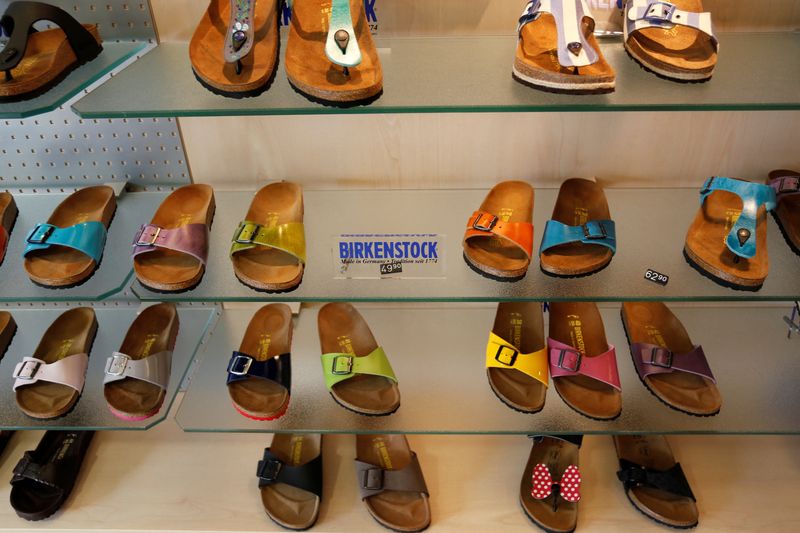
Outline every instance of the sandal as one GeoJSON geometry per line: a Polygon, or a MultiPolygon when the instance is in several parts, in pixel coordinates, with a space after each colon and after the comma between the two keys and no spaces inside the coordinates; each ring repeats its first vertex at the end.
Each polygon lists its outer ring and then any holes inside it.
{"type": "Polygon", "coordinates": [[[478,210],[468,220],[463,240],[464,259],[471,268],[483,276],[500,281],[517,281],[526,275],[531,260],[533,235],[532,215],[534,200],[534,190],[528,183],[517,181],[507,181],[495,185],[486,197],[478,210]]]}
{"type": "Polygon", "coordinates": [[[772,214],[787,243],[794,253],[800,255],[800,173],[790,170],[775,170],[769,173],[767,183],[776,192],[777,205],[772,214]]]}
{"type": "Polygon", "coordinates": [[[537,413],[544,407],[549,380],[548,375],[548,355],[544,331],[544,324],[541,304],[534,302],[503,302],[498,304],[494,324],[489,336],[486,352],[487,379],[492,390],[499,399],[510,408],[525,413],[537,413]]]}
{"type": "Polygon", "coordinates": [[[265,449],[263,459],[259,461],[257,470],[258,484],[263,506],[269,518],[281,527],[297,531],[309,529],[315,524],[318,518],[323,489],[322,434],[290,434],[274,434],[270,448],[265,449]]]}
{"type": "Polygon", "coordinates": [[[176,306],[171,303],[162,303],[148,307],[141,312],[130,326],[119,350],[107,359],[104,378],[104,396],[111,412],[118,418],[129,421],[141,421],[149,418],[158,413],[163,403],[170,378],[172,353],[176,342],[179,328],[179,320],[176,306]]]}
{"type": "Polygon", "coordinates": [[[62,9],[45,3],[28,1],[16,1],[9,4],[0,22],[0,26],[9,39],[0,56],[0,70],[5,72],[4,78],[0,79],[0,103],[25,100],[39,96],[58,84],[71,72],[83,64],[96,58],[102,51],[101,41],[96,24],[81,24],[62,9]],[[39,31],[33,28],[34,23],[44,20],[54,23],[58,28],[39,31]]]}
{"type": "Polygon", "coordinates": [[[284,415],[288,408],[290,398],[291,370],[292,312],[286,304],[275,303],[264,306],[257,311],[249,323],[238,351],[234,351],[227,368],[227,386],[234,408],[245,417],[258,421],[274,420],[284,415]]]}
{"type": "Polygon", "coordinates": [[[619,416],[622,408],[620,383],[614,346],[607,344],[603,322],[596,304],[588,302],[551,302],[549,311],[550,315],[548,340],[550,371],[556,391],[568,406],[587,417],[598,420],[612,420],[619,416]]]}
{"type": "Polygon", "coordinates": [[[647,517],[660,524],[679,529],[692,528],[698,526],[698,511],[695,498],[679,463],[675,461],[670,447],[664,435],[617,435],[613,437],[620,465],[617,477],[623,484],[626,495],[633,506],[647,517]]]}
{"type": "Polygon", "coordinates": [[[400,396],[397,380],[387,356],[382,347],[378,345],[367,323],[354,307],[347,303],[329,303],[321,308],[318,315],[318,326],[321,348],[323,354],[321,358],[326,385],[335,401],[347,409],[362,415],[379,416],[388,415],[396,411],[400,405],[400,396]]]}
{"type": "Polygon", "coordinates": [[[392,530],[402,532],[418,532],[427,528],[431,521],[431,514],[428,489],[416,453],[411,451],[405,435],[356,435],[356,474],[361,498],[371,516],[381,525],[392,530]]]}
{"type": "Polygon", "coordinates": [[[26,247],[23,254],[25,270],[32,281],[40,286],[52,288],[68,288],[81,284],[91,277],[97,269],[102,258],[108,230],[116,210],[116,200],[113,188],[106,186],[95,186],[82,189],[72,194],[59,204],[45,223],[38,223],[26,238],[26,247]]]}
{"type": "Polygon", "coordinates": [[[732,178],[713,177],[706,180],[701,192],[701,207],[687,233],[684,250],[684,255],[690,265],[704,275],[722,285],[733,289],[754,291],[760,289],[768,275],[768,266],[766,212],[775,209],[776,197],[774,189],[769,186],[732,178]]]}
{"type": "Polygon", "coordinates": [[[12,315],[6,311],[0,311],[0,361],[1,361],[7,350],[17,330],[17,325],[12,315]]]}
{"type": "Polygon", "coordinates": [[[379,97],[383,89],[383,80],[381,63],[366,19],[363,0],[294,0],[286,54],[286,73],[293,88],[314,101],[330,105],[344,106],[370,103],[379,97]]]}
{"type": "Polygon", "coordinates": [[[30,521],[37,521],[50,517],[60,509],[72,491],[95,431],[46,431],[35,450],[26,451],[14,469],[11,482],[10,503],[19,517],[30,521]]]}
{"type": "Polygon", "coordinates": [[[11,232],[16,221],[18,213],[17,207],[13,197],[10,193],[4,192],[0,192],[0,265],[2,265],[7,249],[11,232]]]}
{"type": "Polygon", "coordinates": [[[688,334],[678,319],[665,304],[658,302],[624,302],[621,313],[635,368],[642,383],[661,401],[674,409],[697,416],[710,416],[719,413],[722,399],[714,378],[701,346],[692,344],[688,334]]]}
{"type": "Polygon", "coordinates": [[[25,357],[16,366],[13,374],[17,405],[28,416],[38,419],[51,419],[66,415],[75,405],[79,399],[84,386],[90,351],[95,338],[98,326],[94,310],[89,307],[77,307],[64,312],[47,329],[32,357],[25,357]]]}
{"type": "Polygon", "coordinates": [[[242,283],[257,290],[270,291],[288,291],[297,287],[302,280],[306,258],[305,238],[303,220],[304,213],[302,187],[296,184],[287,182],[280,182],[265,186],[256,193],[244,221],[240,222],[233,239],[230,254],[235,274],[242,283]]]}
{"type": "Polygon", "coordinates": [[[719,44],[713,30],[710,13],[703,12],[702,0],[674,0],[670,2],[655,0],[628,0],[625,7],[624,46],[629,56],[643,68],[665,79],[681,82],[702,82],[711,79],[716,64],[719,44]]]}
{"type": "Polygon", "coordinates": [[[613,92],[615,88],[615,72],[603,56],[594,34],[595,21],[585,0],[534,0],[528,2],[519,20],[517,29],[518,41],[513,68],[513,78],[524,85],[549,92],[576,94],[600,94],[613,92]]]}
{"type": "Polygon", "coordinates": [[[564,277],[576,277],[595,273],[606,267],[611,261],[616,250],[615,223],[611,218],[607,201],[602,187],[593,181],[577,178],[567,180],[561,185],[551,220],[547,220],[540,249],[540,267],[545,273],[564,277]]]}
{"type": "Polygon", "coordinates": [[[209,235],[215,211],[215,202],[213,189],[207,185],[194,184],[180,187],[169,195],[161,204],[150,223],[141,226],[133,241],[133,250],[134,268],[137,278],[142,285],[151,290],[165,292],[178,292],[190,290],[199,284],[205,272],[205,267],[208,255],[209,235]]]}

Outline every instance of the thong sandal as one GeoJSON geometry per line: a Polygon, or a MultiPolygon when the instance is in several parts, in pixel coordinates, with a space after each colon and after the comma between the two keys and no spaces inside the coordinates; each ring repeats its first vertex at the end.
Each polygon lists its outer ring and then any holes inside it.
{"type": "Polygon", "coordinates": [[[6,192],[0,192],[0,265],[2,265],[6,253],[10,235],[17,218],[18,212],[16,204],[12,195],[6,192]]]}
{"type": "Polygon", "coordinates": [[[46,222],[37,224],[26,238],[26,247],[23,254],[25,259],[24,266],[29,278],[38,285],[51,288],[66,288],[75,286],[89,279],[97,269],[102,258],[108,230],[116,210],[116,201],[113,188],[106,186],[94,186],[82,189],[72,194],[59,204],[46,222]]]}
{"type": "Polygon", "coordinates": [[[379,57],[369,29],[362,0],[293,0],[292,5],[292,16],[287,45],[286,60],[286,70],[289,81],[294,88],[311,99],[325,104],[341,106],[366,104],[379,97],[383,89],[383,75],[379,57]]]}
{"type": "Polygon", "coordinates": [[[680,465],[675,460],[671,449],[665,437],[661,435],[618,435],[613,437],[620,465],[617,477],[623,484],[626,495],[633,506],[644,515],[657,523],[679,529],[692,528],[698,526],[698,511],[692,491],[680,465]]]}
{"type": "Polygon", "coordinates": [[[552,302],[550,306],[549,336],[548,340],[550,371],[556,391],[568,406],[587,417],[599,420],[610,420],[618,417],[622,409],[620,381],[617,366],[615,348],[607,343],[602,319],[596,304],[588,302],[552,302]]]}
{"type": "Polygon", "coordinates": [[[208,255],[209,234],[215,211],[215,202],[213,190],[209,185],[195,184],[180,187],[169,195],[159,207],[150,223],[142,225],[134,238],[133,247],[134,270],[140,283],[151,290],[166,292],[178,292],[192,289],[200,283],[205,272],[205,267],[208,255]]]}
{"type": "Polygon", "coordinates": [[[44,334],[32,357],[25,357],[16,365],[13,375],[15,379],[13,388],[15,392],[17,405],[28,416],[39,419],[53,419],[67,414],[79,400],[84,385],[89,356],[98,326],[94,310],[88,307],[78,307],[64,312],[51,324],[44,334]]]}
{"type": "Polygon", "coordinates": [[[703,12],[702,0],[674,0],[670,2],[655,0],[628,0],[625,7],[624,46],[629,56],[646,70],[650,71],[662,78],[680,82],[702,82],[711,79],[716,64],[719,44],[713,30],[710,13],[703,12]]]}
{"type": "Polygon", "coordinates": [[[483,276],[500,281],[517,281],[526,275],[531,260],[533,235],[532,215],[534,200],[534,190],[529,184],[519,181],[506,181],[495,185],[483,201],[478,211],[474,212],[468,220],[463,240],[464,259],[471,268],[483,276]]]}
{"type": "Polygon", "coordinates": [[[503,302],[498,304],[494,324],[487,343],[486,354],[487,377],[491,388],[497,397],[510,408],[525,413],[536,413],[544,407],[549,380],[548,375],[548,355],[545,338],[543,317],[541,304],[536,302],[503,302]]]}
{"type": "Polygon", "coordinates": [[[524,84],[543,91],[574,94],[599,94],[613,92],[615,87],[615,73],[603,56],[594,34],[595,21],[586,0],[534,0],[528,2],[519,20],[517,29],[518,41],[513,68],[513,78],[524,84]]]}
{"type": "Polygon", "coordinates": [[[263,459],[259,461],[257,469],[258,485],[263,506],[269,518],[282,527],[297,531],[309,529],[315,524],[318,518],[323,487],[322,434],[290,434],[274,434],[270,448],[264,450],[263,459]]]}
{"type": "Polygon", "coordinates": [[[256,312],[248,325],[238,351],[234,352],[228,364],[227,386],[234,408],[245,417],[260,421],[277,419],[285,414],[290,400],[291,370],[292,311],[286,304],[275,303],[264,306],[256,312]]]}
{"type": "Polygon", "coordinates": [[[792,170],[775,170],[769,173],[767,183],[776,192],[777,205],[772,214],[790,248],[800,256],[800,173],[792,170]]]}
{"type": "Polygon", "coordinates": [[[326,385],[335,401],[347,409],[362,415],[379,416],[388,415],[396,411],[400,405],[400,394],[396,377],[386,354],[378,344],[365,320],[352,305],[345,303],[330,303],[321,308],[318,315],[318,325],[322,354],[321,358],[326,385]]]}
{"type": "Polygon", "coordinates": [[[540,249],[540,267],[545,273],[565,277],[574,277],[592,274],[606,267],[611,261],[616,250],[615,223],[611,218],[606,198],[601,186],[593,181],[577,178],[567,180],[561,185],[551,220],[547,220],[540,249]]]}
{"type": "Polygon", "coordinates": [[[417,456],[410,448],[405,435],[356,435],[356,474],[361,498],[371,516],[381,525],[392,530],[402,532],[418,532],[427,528],[431,521],[429,494],[417,456]]]}
{"type": "Polygon", "coordinates": [[[766,212],[776,208],[776,197],[774,189],[769,186],[727,177],[713,177],[706,180],[701,192],[701,206],[687,233],[684,250],[687,261],[702,274],[722,285],[739,290],[759,290],[768,275],[768,268],[766,212]]]}
{"type": "Polygon", "coordinates": [[[0,361],[1,361],[7,350],[17,330],[17,325],[12,315],[6,311],[0,311],[0,361]]]}
{"type": "Polygon", "coordinates": [[[130,327],[119,350],[107,359],[104,378],[104,396],[112,414],[121,419],[131,421],[140,421],[151,417],[158,413],[163,403],[170,377],[171,360],[179,329],[179,320],[176,305],[169,303],[162,303],[148,307],[139,314],[130,327]]]}
{"type": "Polygon", "coordinates": [[[28,1],[11,2],[0,20],[0,25],[9,39],[0,56],[0,70],[6,73],[0,81],[0,102],[7,102],[31,99],[44,93],[56,85],[75,69],[98,56],[103,51],[96,24],[82,25],[62,9],[45,3],[28,1]],[[32,25],[43,19],[54,23],[60,28],[38,31],[32,25]]]}
{"type": "Polygon", "coordinates": [[[692,344],[688,334],[678,319],[662,302],[624,302],[622,306],[622,318],[636,371],[644,385],[660,400],[674,409],[697,416],[710,416],[719,413],[722,400],[713,375],[701,346],[692,344]]]}
{"type": "Polygon", "coordinates": [[[242,283],[257,290],[272,291],[288,291],[297,287],[302,280],[306,258],[305,238],[303,220],[304,210],[303,205],[302,186],[287,182],[280,182],[267,185],[258,191],[252,201],[245,220],[240,223],[235,233],[231,247],[230,254],[235,274],[242,283]]]}

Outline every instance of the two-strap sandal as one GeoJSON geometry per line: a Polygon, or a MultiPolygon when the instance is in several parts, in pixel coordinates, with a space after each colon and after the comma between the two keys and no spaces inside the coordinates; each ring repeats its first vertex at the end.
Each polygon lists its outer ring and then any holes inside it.
{"type": "Polygon", "coordinates": [[[800,172],[783,169],[770,172],[766,182],[776,193],[776,206],[772,214],[786,242],[795,254],[800,255],[800,172]]]}
{"type": "Polygon", "coordinates": [[[0,360],[1,362],[17,330],[17,325],[11,313],[4,311],[0,311],[0,360]]]}
{"type": "Polygon", "coordinates": [[[7,192],[0,192],[0,264],[1,266],[5,257],[12,230],[18,215],[18,209],[12,195],[7,192]]]}

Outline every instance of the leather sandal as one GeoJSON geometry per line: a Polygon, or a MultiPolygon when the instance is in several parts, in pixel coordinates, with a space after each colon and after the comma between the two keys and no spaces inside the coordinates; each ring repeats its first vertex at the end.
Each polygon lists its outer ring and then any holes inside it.
{"type": "Polygon", "coordinates": [[[249,323],[238,351],[234,351],[228,365],[227,386],[234,408],[245,417],[260,421],[277,419],[284,415],[288,408],[290,398],[291,376],[292,311],[286,304],[275,303],[264,306],[257,311],[249,323]]]}
{"type": "Polygon", "coordinates": [[[321,308],[318,315],[318,326],[322,355],[321,359],[326,385],[335,401],[347,409],[362,415],[377,416],[389,415],[400,407],[400,394],[396,377],[386,354],[378,344],[365,320],[352,305],[345,303],[329,303],[321,308]]]}
{"type": "Polygon", "coordinates": [[[792,170],[775,170],[769,173],[767,183],[776,193],[776,208],[771,212],[785,240],[794,253],[800,255],[800,173],[792,170]]]}
{"type": "Polygon", "coordinates": [[[642,383],[661,401],[674,409],[696,416],[710,416],[719,413],[722,401],[716,382],[701,346],[693,344],[683,325],[664,303],[656,302],[623,302],[621,314],[635,368],[642,383]]]}
{"type": "Polygon", "coordinates": [[[116,210],[116,201],[113,188],[106,186],[95,186],[82,189],[72,194],[59,204],[45,223],[37,224],[26,237],[26,247],[23,253],[25,270],[32,281],[41,286],[51,288],[65,288],[77,286],[89,279],[98,268],[103,255],[108,230],[116,210]]]}
{"type": "Polygon", "coordinates": [[[486,349],[486,365],[488,382],[496,396],[511,409],[526,413],[537,413],[544,407],[549,380],[548,365],[548,353],[544,331],[544,324],[541,304],[536,302],[503,302],[498,304],[494,323],[486,349]]]}
{"type": "Polygon", "coordinates": [[[0,311],[0,360],[1,362],[17,330],[17,325],[12,315],[6,311],[0,311]]]}
{"type": "Polygon", "coordinates": [[[10,193],[4,192],[0,192],[0,265],[2,265],[6,253],[12,230],[18,215],[18,210],[13,197],[10,193]]]}
{"type": "Polygon", "coordinates": [[[418,532],[427,528],[431,521],[429,494],[417,456],[410,448],[405,435],[356,435],[356,476],[361,498],[371,516],[381,525],[392,530],[402,532],[418,532]]]}

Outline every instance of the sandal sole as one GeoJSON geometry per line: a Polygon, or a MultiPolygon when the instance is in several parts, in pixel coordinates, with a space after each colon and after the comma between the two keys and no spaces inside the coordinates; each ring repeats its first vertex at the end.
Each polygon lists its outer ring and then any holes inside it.
{"type": "Polygon", "coordinates": [[[763,281],[757,285],[745,285],[737,284],[717,275],[709,270],[707,270],[692,258],[686,248],[684,246],[683,254],[686,261],[689,265],[702,275],[707,278],[722,286],[735,290],[753,292],[760,290],[763,285],[763,281]]]}

